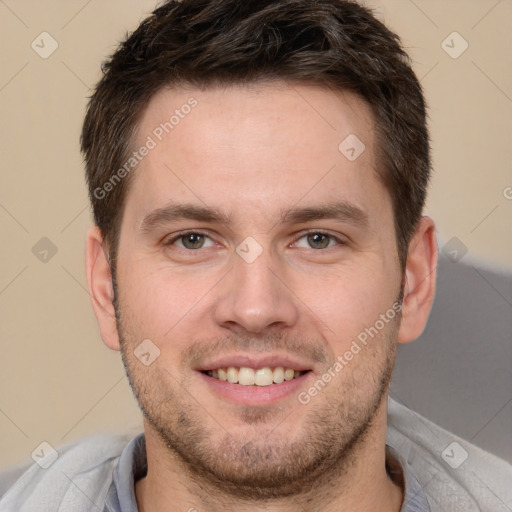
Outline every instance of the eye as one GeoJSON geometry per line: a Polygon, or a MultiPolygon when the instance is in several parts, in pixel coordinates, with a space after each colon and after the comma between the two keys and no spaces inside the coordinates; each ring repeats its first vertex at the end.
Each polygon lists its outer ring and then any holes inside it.
{"type": "Polygon", "coordinates": [[[185,232],[177,235],[172,238],[165,243],[166,246],[175,245],[182,249],[191,250],[195,250],[200,249],[205,247],[209,247],[214,245],[213,241],[206,235],[201,233],[195,232],[185,232]]]}
{"type": "Polygon", "coordinates": [[[339,239],[329,234],[321,232],[311,232],[301,237],[294,245],[300,247],[311,248],[316,250],[321,249],[325,249],[342,243],[339,239]]]}

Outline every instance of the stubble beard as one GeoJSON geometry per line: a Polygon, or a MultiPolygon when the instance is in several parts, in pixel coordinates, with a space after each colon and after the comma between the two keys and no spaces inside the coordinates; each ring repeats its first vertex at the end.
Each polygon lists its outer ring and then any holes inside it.
{"type": "MultiPolygon", "coordinates": [[[[345,368],[306,406],[309,410],[300,436],[291,442],[286,436],[286,425],[293,421],[294,412],[276,414],[272,407],[262,408],[239,407],[239,421],[254,427],[252,436],[237,437],[221,415],[213,418],[186,389],[187,380],[180,382],[165,369],[156,365],[145,367],[132,355],[137,342],[130,333],[138,332],[123,320],[120,305],[115,301],[117,325],[121,344],[121,354],[130,385],[144,416],[167,449],[170,460],[178,463],[200,487],[214,488],[224,495],[251,501],[262,501],[293,496],[305,496],[321,486],[328,488],[331,483],[348,473],[357,456],[358,450],[371,432],[375,417],[387,395],[396,354],[396,343],[399,321],[398,316],[381,335],[371,341],[373,353],[364,354],[365,360],[353,368],[345,368]]],[[[326,370],[334,362],[326,363],[326,370]]]]}

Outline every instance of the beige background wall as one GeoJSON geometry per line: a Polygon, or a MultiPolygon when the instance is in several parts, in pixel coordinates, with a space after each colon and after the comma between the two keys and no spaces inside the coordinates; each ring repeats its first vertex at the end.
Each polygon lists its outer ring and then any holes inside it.
{"type": "MultiPolygon", "coordinates": [[[[1,353],[0,382],[0,468],[17,461],[30,461],[30,453],[44,440],[55,447],[93,432],[140,429],[140,415],[125,378],[119,355],[103,347],[89,302],[84,271],[84,241],[90,218],[78,139],[87,96],[98,77],[100,62],[115,48],[116,42],[156,5],[153,0],[66,1],[34,0],[0,0],[0,29],[2,65],[0,71],[1,146],[0,227],[2,235],[0,281],[0,333],[1,353]],[[55,44],[43,32],[50,34],[59,47],[44,60],[31,46],[44,55],[55,44]]],[[[512,51],[512,0],[371,0],[381,18],[399,33],[410,54],[429,101],[435,172],[426,211],[437,220],[440,247],[454,237],[468,249],[463,261],[477,260],[512,271],[512,51]],[[467,51],[454,58],[466,45],[458,35],[447,37],[456,30],[468,44],[467,51]]]]}

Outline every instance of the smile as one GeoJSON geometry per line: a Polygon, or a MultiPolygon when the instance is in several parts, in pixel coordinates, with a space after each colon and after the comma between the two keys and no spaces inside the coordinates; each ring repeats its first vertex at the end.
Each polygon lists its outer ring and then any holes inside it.
{"type": "Polygon", "coordinates": [[[226,381],[233,384],[239,384],[243,386],[268,386],[272,384],[280,384],[286,381],[290,381],[299,377],[308,371],[298,371],[291,368],[278,367],[272,368],[267,366],[255,369],[248,367],[237,367],[231,366],[229,367],[210,370],[202,372],[210,377],[222,381],[226,381]]]}

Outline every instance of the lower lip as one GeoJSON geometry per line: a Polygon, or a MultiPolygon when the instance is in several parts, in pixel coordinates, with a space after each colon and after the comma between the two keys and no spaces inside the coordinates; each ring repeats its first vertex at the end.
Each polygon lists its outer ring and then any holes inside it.
{"type": "Polygon", "coordinates": [[[222,381],[199,372],[199,375],[210,389],[222,398],[229,401],[240,405],[255,406],[270,405],[293,395],[297,396],[300,389],[304,387],[312,372],[310,371],[297,378],[277,384],[273,384],[266,386],[260,386],[252,385],[248,386],[230,383],[226,381],[222,381]]]}

